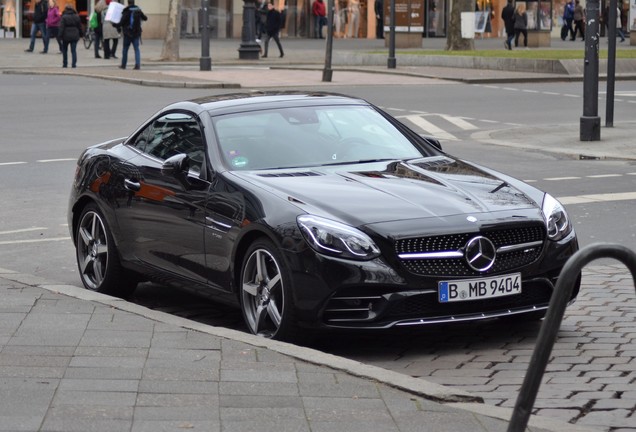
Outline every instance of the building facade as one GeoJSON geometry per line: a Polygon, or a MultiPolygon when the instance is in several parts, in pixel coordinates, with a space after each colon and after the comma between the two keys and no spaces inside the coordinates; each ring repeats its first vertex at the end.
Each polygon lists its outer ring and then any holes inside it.
{"type": "MultiPolygon", "coordinates": [[[[381,10],[388,10],[387,0],[367,0],[324,0],[334,4],[334,38],[375,38],[377,25],[376,12],[378,5],[381,10]]],[[[211,38],[241,38],[243,0],[209,0],[208,12],[211,38]]],[[[3,37],[29,37],[35,0],[0,0],[0,25],[3,37]]],[[[282,32],[282,37],[312,38],[314,21],[311,15],[311,0],[274,0],[277,7],[285,10],[285,26],[282,32]]],[[[529,0],[515,2],[526,4],[530,29],[550,32],[552,36],[557,36],[561,25],[561,18],[566,0],[529,0]]],[[[452,0],[416,0],[423,3],[423,15],[415,17],[423,38],[436,37],[446,37],[452,0]]],[[[504,33],[501,11],[508,0],[475,0],[475,10],[483,20],[476,37],[502,37],[504,33]]],[[[143,26],[143,37],[151,39],[163,38],[166,31],[169,0],[137,0],[136,4],[141,7],[149,19],[143,26]]],[[[201,32],[202,12],[200,0],[182,0],[181,37],[199,37],[201,32]]],[[[74,7],[85,23],[93,8],[96,0],[56,0],[61,10],[69,3],[74,7]]],[[[630,31],[629,18],[630,0],[619,0],[625,31],[630,31]]],[[[388,26],[389,18],[385,12],[383,25],[388,26]]],[[[601,11],[605,6],[606,0],[601,0],[601,11]]],[[[125,4],[127,0],[118,0],[125,4]]]]}

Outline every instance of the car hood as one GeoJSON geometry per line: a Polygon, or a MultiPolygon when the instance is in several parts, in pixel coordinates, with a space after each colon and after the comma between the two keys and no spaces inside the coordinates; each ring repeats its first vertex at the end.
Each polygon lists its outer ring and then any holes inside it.
{"type": "Polygon", "coordinates": [[[292,170],[237,172],[232,173],[245,180],[269,190],[287,201],[295,203],[309,213],[340,219],[354,225],[359,225],[400,220],[450,216],[461,214],[478,214],[488,212],[519,210],[539,207],[537,203],[520,190],[496,175],[462,161],[445,156],[405,161],[371,163],[292,170]]]}

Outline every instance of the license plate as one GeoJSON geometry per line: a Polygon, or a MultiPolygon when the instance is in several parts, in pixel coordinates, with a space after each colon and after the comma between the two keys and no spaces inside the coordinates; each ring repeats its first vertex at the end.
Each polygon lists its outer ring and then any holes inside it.
{"type": "Polygon", "coordinates": [[[449,302],[479,300],[519,294],[521,293],[521,277],[520,273],[487,278],[465,279],[461,280],[441,281],[438,284],[438,288],[439,302],[444,303],[449,302]]]}

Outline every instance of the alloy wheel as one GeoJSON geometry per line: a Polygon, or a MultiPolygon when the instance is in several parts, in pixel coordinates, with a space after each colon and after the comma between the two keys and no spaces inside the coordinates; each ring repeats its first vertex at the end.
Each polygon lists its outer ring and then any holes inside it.
{"type": "Polygon", "coordinates": [[[242,306],[247,323],[252,333],[272,339],[276,334],[282,323],[284,310],[284,291],[282,274],[279,265],[273,255],[265,249],[256,249],[249,256],[242,271],[242,306]]]}
{"type": "Polygon", "coordinates": [[[81,276],[84,283],[90,290],[98,290],[105,279],[108,262],[108,239],[103,221],[99,214],[94,211],[88,211],[83,216],[78,227],[77,244],[77,257],[81,276]]]}

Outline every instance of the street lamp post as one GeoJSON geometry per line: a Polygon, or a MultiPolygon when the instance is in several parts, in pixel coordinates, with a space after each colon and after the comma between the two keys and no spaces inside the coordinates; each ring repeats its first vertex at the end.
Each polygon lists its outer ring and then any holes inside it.
{"type": "Polygon", "coordinates": [[[239,52],[239,59],[251,60],[255,60],[259,59],[260,53],[260,45],[255,40],[255,13],[256,9],[255,4],[255,0],[243,0],[243,23],[241,35],[241,44],[238,50],[239,52]]]}
{"type": "Polygon", "coordinates": [[[200,71],[211,71],[210,43],[209,30],[209,23],[208,6],[209,0],[201,0],[201,7],[203,12],[202,31],[201,42],[201,46],[200,71]]]}

